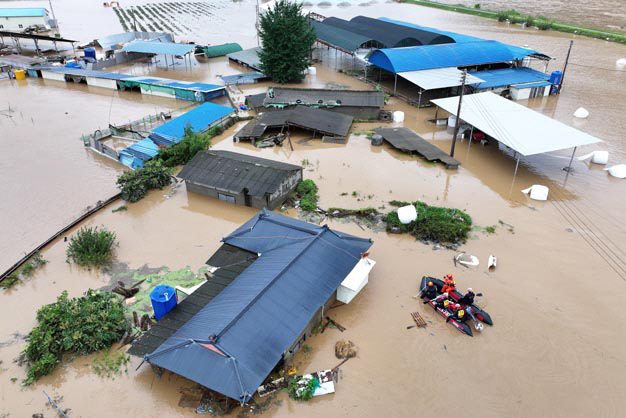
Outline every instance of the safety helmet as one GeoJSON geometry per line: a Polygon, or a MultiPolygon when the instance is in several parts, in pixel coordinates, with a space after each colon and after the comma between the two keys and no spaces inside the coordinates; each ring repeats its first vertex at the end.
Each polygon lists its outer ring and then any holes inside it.
{"type": "Polygon", "coordinates": [[[458,312],[459,319],[460,317],[461,319],[464,315],[464,310],[462,309],[461,308],[458,312]]]}
{"type": "Polygon", "coordinates": [[[430,281],[426,284],[430,287],[431,286],[433,286],[433,282],[431,281],[430,281]]]}
{"type": "Polygon", "coordinates": [[[448,307],[449,303],[449,302],[447,299],[443,301],[444,307],[448,307]]]}
{"type": "Polygon", "coordinates": [[[471,288],[467,288],[467,292],[472,292],[473,294],[473,289],[471,288]]]}
{"type": "Polygon", "coordinates": [[[449,292],[444,292],[442,295],[447,298],[449,296],[448,293],[449,292]]]}

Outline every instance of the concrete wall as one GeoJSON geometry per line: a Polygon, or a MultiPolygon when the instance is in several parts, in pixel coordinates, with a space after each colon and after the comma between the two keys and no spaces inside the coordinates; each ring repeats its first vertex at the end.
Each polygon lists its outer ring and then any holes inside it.
{"type": "Polygon", "coordinates": [[[41,74],[43,79],[53,80],[57,81],[61,81],[65,82],[65,75],[62,73],[53,72],[44,70],[41,70],[41,74]]]}
{"type": "Polygon", "coordinates": [[[97,87],[105,88],[109,89],[116,90],[118,89],[117,82],[116,80],[99,78],[91,77],[86,77],[87,84],[90,86],[97,87]]]}
{"type": "Polygon", "coordinates": [[[13,31],[17,32],[21,32],[31,25],[43,25],[49,28],[50,26],[48,22],[49,17],[45,15],[46,16],[28,17],[0,17],[0,30],[13,31]]]}
{"type": "Polygon", "coordinates": [[[272,193],[269,198],[269,209],[272,210],[281,205],[285,198],[295,189],[297,185],[302,179],[302,169],[296,171],[282,182],[276,192],[272,193]]]}
{"type": "Polygon", "coordinates": [[[219,198],[217,193],[225,195],[232,196],[235,198],[235,204],[245,205],[245,197],[242,193],[240,194],[234,194],[229,192],[221,191],[217,190],[213,188],[209,188],[201,185],[195,184],[189,181],[185,181],[188,192],[198,193],[210,197],[215,198],[219,198]]]}

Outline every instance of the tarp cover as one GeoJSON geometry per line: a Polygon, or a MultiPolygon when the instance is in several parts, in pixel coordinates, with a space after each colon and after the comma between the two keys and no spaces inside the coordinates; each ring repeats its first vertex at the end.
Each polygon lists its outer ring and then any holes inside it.
{"type": "MultiPolygon", "coordinates": [[[[397,74],[410,82],[420,87],[424,90],[428,90],[451,87],[460,86],[462,83],[462,71],[455,67],[451,67],[447,68],[443,68],[426,70],[403,72],[397,74]]],[[[467,74],[466,85],[481,84],[484,80],[470,74],[467,74]]]]}
{"type": "Polygon", "coordinates": [[[152,364],[169,370],[241,402],[247,402],[282,357],[301,334],[316,312],[332,295],[371,245],[371,240],[359,238],[329,229],[326,225],[319,226],[263,210],[222,241],[226,243],[260,254],[259,258],[154,352],[144,357],[152,364]]]}
{"type": "MultiPolygon", "coordinates": [[[[462,120],[486,133],[500,142],[525,156],[565,149],[600,142],[601,140],[519,104],[490,92],[484,92],[463,96],[461,115],[462,120]]],[[[434,104],[452,114],[456,114],[459,100],[459,96],[432,100],[434,104]]]]}

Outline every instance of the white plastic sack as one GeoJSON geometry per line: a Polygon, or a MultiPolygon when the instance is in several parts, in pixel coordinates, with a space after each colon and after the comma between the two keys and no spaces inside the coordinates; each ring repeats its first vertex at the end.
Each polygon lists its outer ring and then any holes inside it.
{"type": "Polygon", "coordinates": [[[529,188],[522,190],[522,193],[529,194],[529,197],[534,200],[538,200],[543,201],[547,200],[549,192],[549,188],[545,186],[541,185],[534,185],[529,188]]]}
{"type": "Polygon", "coordinates": [[[603,164],[603,165],[608,163],[609,154],[608,151],[594,151],[590,153],[579,157],[578,156],[577,160],[582,161],[586,160],[590,158],[591,158],[591,162],[597,164],[603,164]]]}
{"type": "Polygon", "coordinates": [[[408,224],[413,221],[417,220],[417,214],[416,209],[414,205],[406,205],[408,206],[401,207],[397,209],[398,218],[402,224],[408,224]]]}
{"type": "Polygon", "coordinates": [[[626,178],[626,164],[620,164],[605,169],[605,171],[608,171],[610,175],[622,179],[626,178]]]}
{"type": "Polygon", "coordinates": [[[448,118],[448,126],[451,127],[455,127],[456,125],[456,116],[452,115],[451,114],[448,118]]]}
{"type": "Polygon", "coordinates": [[[586,118],[589,116],[589,111],[582,107],[580,107],[574,112],[574,116],[577,118],[585,119],[586,118]]]}
{"type": "Polygon", "coordinates": [[[393,121],[396,122],[403,122],[405,118],[405,115],[403,111],[394,111],[393,114],[393,121]]]}
{"type": "Polygon", "coordinates": [[[621,58],[616,61],[616,68],[619,70],[625,70],[626,68],[626,58],[621,58]]]}
{"type": "Polygon", "coordinates": [[[316,73],[316,67],[308,67],[308,74],[313,75],[317,74],[316,73]]]}

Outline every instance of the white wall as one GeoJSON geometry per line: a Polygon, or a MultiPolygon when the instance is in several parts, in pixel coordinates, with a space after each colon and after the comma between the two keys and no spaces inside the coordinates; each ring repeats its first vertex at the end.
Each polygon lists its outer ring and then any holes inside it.
{"type": "Polygon", "coordinates": [[[48,22],[49,18],[48,16],[39,16],[35,17],[0,17],[1,30],[20,32],[24,30],[28,27],[36,24],[45,26],[49,28],[48,22]]]}
{"type": "Polygon", "coordinates": [[[152,95],[157,96],[169,98],[175,98],[175,91],[172,89],[168,89],[167,91],[157,90],[153,90],[149,87],[147,87],[143,85],[140,86],[140,87],[142,94],[152,95]]]}
{"type": "Polygon", "coordinates": [[[65,82],[64,74],[62,73],[55,72],[43,70],[41,72],[43,80],[44,79],[45,79],[61,81],[65,82]]]}
{"type": "Polygon", "coordinates": [[[116,80],[99,78],[91,77],[86,77],[87,84],[90,86],[110,89],[117,90],[117,84],[116,80]]]}

